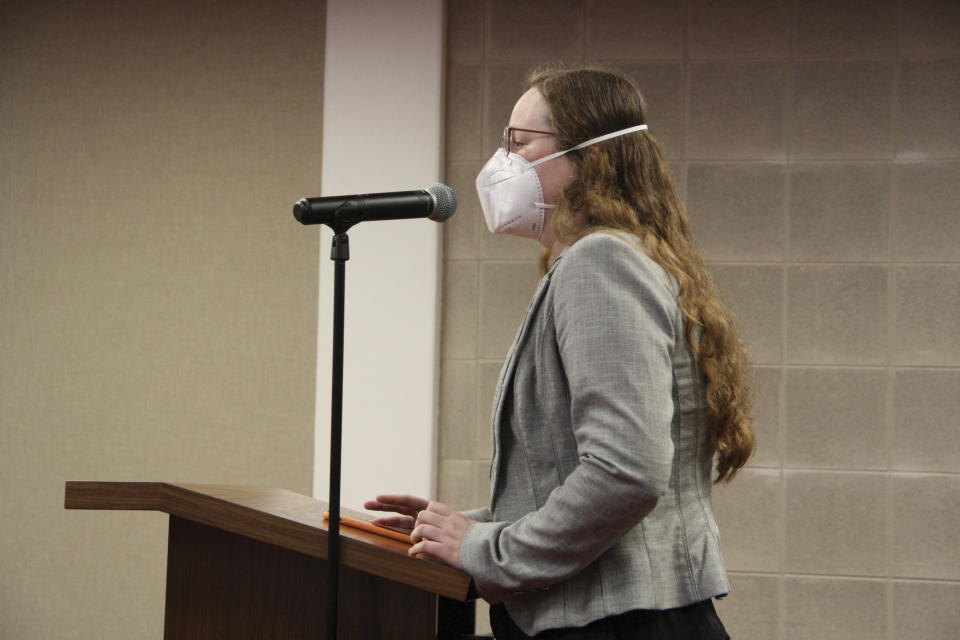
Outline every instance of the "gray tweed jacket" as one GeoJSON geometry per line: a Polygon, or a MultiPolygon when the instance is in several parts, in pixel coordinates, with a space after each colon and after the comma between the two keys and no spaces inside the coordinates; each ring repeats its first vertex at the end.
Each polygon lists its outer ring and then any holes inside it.
{"type": "Polygon", "coordinates": [[[492,506],[464,513],[479,522],[468,528],[461,543],[460,562],[474,580],[480,595],[491,602],[504,602],[513,620],[529,635],[551,628],[585,625],[593,620],[637,609],[671,609],[729,592],[711,500],[712,446],[709,441],[702,373],[683,337],[683,319],[676,301],[677,281],[624,235],[594,232],[572,245],[541,281],[504,364],[496,390],[493,411],[492,506]]]}

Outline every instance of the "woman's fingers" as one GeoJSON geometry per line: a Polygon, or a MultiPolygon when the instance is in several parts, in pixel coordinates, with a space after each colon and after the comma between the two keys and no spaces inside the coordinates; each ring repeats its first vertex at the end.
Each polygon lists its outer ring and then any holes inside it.
{"type": "Polygon", "coordinates": [[[411,541],[416,544],[423,540],[434,540],[438,541],[446,537],[446,533],[440,527],[428,524],[418,524],[413,530],[410,535],[411,541]]]}
{"type": "Polygon", "coordinates": [[[445,504],[438,502],[434,501],[429,503],[425,509],[429,512],[440,514],[442,516],[448,516],[452,514],[453,510],[445,504]]]}
{"type": "Polygon", "coordinates": [[[443,540],[450,537],[451,533],[457,529],[456,525],[451,517],[455,512],[441,502],[431,502],[428,507],[418,513],[411,538],[415,542],[421,539],[443,540]]]}
{"type": "Polygon", "coordinates": [[[367,501],[363,505],[365,509],[373,511],[393,512],[402,514],[408,517],[416,517],[418,511],[401,505],[394,505],[371,501],[367,501]]]}
{"type": "Polygon", "coordinates": [[[423,510],[417,515],[416,522],[417,525],[422,524],[420,523],[433,525],[438,527],[442,526],[445,516],[429,510],[423,510]]]}
{"type": "Polygon", "coordinates": [[[418,556],[424,555],[435,558],[455,568],[461,568],[459,557],[460,543],[464,533],[472,522],[462,514],[439,502],[432,502],[424,509],[419,512],[414,529],[411,535],[411,540],[414,544],[409,551],[409,555],[418,556]]]}
{"type": "Polygon", "coordinates": [[[410,556],[417,556],[421,554],[424,554],[443,560],[445,555],[443,545],[438,542],[430,540],[422,540],[413,545],[408,552],[410,556]]]}
{"type": "Polygon", "coordinates": [[[432,557],[444,563],[459,569],[458,547],[453,546],[439,542],[425,539],[412,546],[408,553],[415,557],[432,557]]]}
{"type": "Polygon", "coordinates": [[[412,531],[416,524],[416,522],[414,518],[410,516],[402,516],[391,516],[376,518],[371,521],[375,525],[404,530],[408,532],[412,531]]]}
{"type": "Polygon", "coordinates": [[[365,509],[376,511],[389,511],[404,514],[410,516],[416,516],[418,512],[424,509],[429,505],[429,501],[419,497],[407,495],[386,494],[384,495],[378,495],[375,500],[367,501],[363,504],[365,509]]]}
{"type": "Polygon", "coordinates": [[[385,494],[376,496],[376,500],[383,503],[387,503],[405,506],[412,509],[419,510],[425,509],[431,503],[427,500],[417,496],[393,494],[385,494]]]}
{"type": "Polygon", "coordinates": [[[378,518],[371,521],[375,524],[409,532],[411,540],[414,544],[409,551],[410,555],[426,554],[437,558],[455,567],[459,567],[458,554],[459,542],[468,521],[458,512],[439,502],[431,502],[419,497],[403,494],[384,494],[376,496],[375,500],[365,501],[364,506],[367,510],[393,512],[401,515],[378,518]]]}
{"type": "Polygon", "coordinates": [[[448,507],[441,503],[435,502],[431,502],[427,508],[417,513],[416,520],[417,524],[425,523],[433,525],[437,527],[443,527],[445,520],[454,512],[448,507]]]}

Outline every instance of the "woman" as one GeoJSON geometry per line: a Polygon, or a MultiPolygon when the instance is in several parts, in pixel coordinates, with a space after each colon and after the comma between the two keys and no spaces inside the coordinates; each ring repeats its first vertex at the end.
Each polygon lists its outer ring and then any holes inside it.
{"type": "Polygon", "coordinates": [[[380,524],[411,529],[412,554],[425,553],[471,574],[478,593],[492,603],[491,622],[497,638],[631,638],[710,639],[727,637],[710,600],[729,592],[710,497],[713,462],[716,456],[717,482],[731,479],[753,450],[742,348],[691,235],[684,207],[675,194],[656,141],[646,126],[645,106],[638,90],[625,75],[598,69],[545,68],[534,72],[515,106],[500,149],[477,176],[478,191],[489,230],[537,239],[544,247],[544,275],[501,373],[493,409],[492,506],[460,513],[444,505],[409,496],[380,496],[365,507],[404,514],[379,519],[380,524]]]}

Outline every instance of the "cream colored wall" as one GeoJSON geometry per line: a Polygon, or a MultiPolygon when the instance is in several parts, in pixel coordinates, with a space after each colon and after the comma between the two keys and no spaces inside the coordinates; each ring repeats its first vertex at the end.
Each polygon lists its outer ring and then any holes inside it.
{"type": "MultiPolygon", "coordinates": [[[[349,231],[352,258],[346,263],[343,436],[341,497],[343,506],[356,509],[379,493],[400,492],[433,497],[435,482],[439,301],[440,243],[441,224],[422,219],[358,224],[349,231]]],[[[442,180],[444,2],[440,0],[330,0],[327,5],[327,52],[325,60],[323,195],[417,190],[442,180]]],[[[332,233],[323,226],[320,243],[320,278],[315,496],[328,500],[334,263],[329,259],[332,233]]]]}
{"type": "Polygon", "coordinates": [[[445,227],[441,366],[439,496],[461,508],[486,502],[490,447],[487,418],[498,369],[536,284],[536,244],[486,233],[472,185],[477,172],[496,147],[527,68],[544,61],[613,62],[635,77],[648,100],[651,131],[663,143],[701,245],[730,304],[739,315],[753,359],[759,451],[734,484],[716,490],[721,532],[734,592],[717,606],[735,638],[788,640],[793,638],[943,640],[960,629],[960,557],[954,534],[960,527],[960,296],[960,4],[930,0],[831,1],[773,0],[632,2],[625,0],[452,0],[448,25],[447,180],[461,195],[461,212],[445,227]]]}
{"type": "Polygon", "coordinates": [[[66,480],[161,480],[278,486],[309,494],[312,482],[318,238],[292,220],[291,204],[320,188],[324,4],[310,0],[231,3],[102,0],[95,2],[13,2],[0,4],[0,511],[0,637],[12,640],[46,638],[161,638],[166,520],[160,513],[64,511],[63,484],[66,480]]]}

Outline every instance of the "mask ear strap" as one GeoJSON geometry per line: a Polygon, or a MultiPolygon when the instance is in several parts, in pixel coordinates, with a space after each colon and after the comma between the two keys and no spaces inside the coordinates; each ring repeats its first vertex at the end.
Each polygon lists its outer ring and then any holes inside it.
{"type": "Polygon", "coordinates": [[[648,129],[648,124],[642,124],[631,127],[606,134],[588,140],[569,149],[553,153],[530,163],[531,167],[535,166],[561,156],[570,152],[616,137],[638,131],[648,129]]]}

